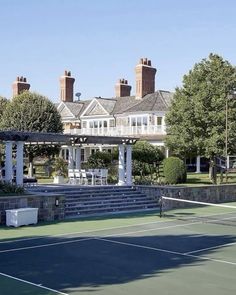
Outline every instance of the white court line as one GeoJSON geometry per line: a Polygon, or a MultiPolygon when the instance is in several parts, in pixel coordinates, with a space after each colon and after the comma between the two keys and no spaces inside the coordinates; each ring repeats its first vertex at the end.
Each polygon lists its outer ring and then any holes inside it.
{"type": "Polygon", "coordinates": [[[61,292],[57,290],[52,289],[41,285],[40,284],[36,284],[29,281],[24,280],[13,276],[7,275],[9,274],[1,273],[0,271],[0,275],[7,277],[11,279],[13,279],[27,284],[38,287],[39,288],[54,292],[54,293],[64,295],[69,295],[69,294],[62,292],[61,292]]]}
{"type": "MultiPolygon", "coordinates": [[[[95,237],[83,238],[77,239],[72,241],[68,241],[58,242],[46,244],[42,244],[34,246],[29,246],[18,248],[9,249],[5,250],[0,250],[0,253],[4,253],[18,251],[32,249],[47,247],[60,245],[74,243],[84,241],[91,240],[96,238],[96,235],[95,237]]],[[[117,234],[117,233],[109,235],[105,235],[104,237],[109,237],[126,235],[138,233],[154,231],[159,230],[167,229],[171,228],[184,227],[191,225],[199,224],[203,222],[201,221],[193,221],[195,222],[180,224],[167,226],[165,227],[161,227],[150,229],[141,230],[130,232],[123,233],[117,234]]],[[[229,218],[224,218],[220,220],[232,219],[233,218],[227,217],[229,218]]],[[[157,222],[153,222],[151,223],[147,223],[145,224],[150,224],[155,223],[157,222]]],[[[129,226],[124,226],[124,229],[126,227],[131,227],[129,226]]],[[[219,219],[216,219],[216,221],[219,221],[219,219]]],[[[123,227],[116,227],[119,228],[123,228],[123,227]]],[[[111,228],[109,229],[113,229],[115,228],[111,228]]],[[[97,231],[101,231],[103,230],[99,230],[97,231]]],[[[213,219],[211,222],[214,221],[213,219]]]]}
{"type": "Polygon", "coordinates": [[[130,225],[119,226],[117,227],[111,227],[94,230],[81,231],[75,232],[66,233],[53,235],[48,235],[44,236],[27,238],[21,239],[10,240],[4,241],[0,241],[0,244],[9,243],[19,242],[24,241],[50,238],[63,236],[67,236],[77,234],[82,234],[94,232],[96,232],[94,233],[107,230],[120,229],[130,227],[146,225],[167,222],[173,222],[173,220],[165,221],[160,221],[161,220],[157,221],[143,223],[130,225]]]}
{"type": "Polygon", "coordinates": [[[123,242],[119,241],[111,240],[103,238],[94,238],[97,240],[113,243],[122,245],[134,247],[139,248],[146,249],[154,251],[168,253],[168,254],[172,254],[180,256],[195,258],[202,260],[207,260],[231,265],[236,266],[236,262],[232,262],[224,260],[216,259],[203,256],[197,256],[189,254],[174,251],[158,248],[146,246],[130,243],[123,242]]]}
{"type": "MultiPolygon", "coordinates": [[[[47,247],[73,243],[85,241],[94,239],[97,237],[95,236],[96,237],[82,238],[71,241],[68,241],[58,242],[46,244],[42,244],[34,246],[29,246],[18,248],[9,249],[5,250],[0,250],[0,253],[3,253],[12,252],[25,250],[32,249],[47,247]]],[[[195,222],[193,223],[169,226],[159,228],[151,229],[141,230],[130,232],[120,233],[122,234],[117,234],[105,235],[104,237],[120,236],[125,235],[138,233],[143,232],[147,232],[152,231],[165,229],[170,228],[182,227],[187,225],[191,225],[200,222],[195,222]]]]}
{"type": "Polygon", "coordinates": [[[197,250],[186,252],[183,254],[192,254],[200,252],[202,252],[215,249],[223,247],[231,246],[232,245],[236,245],[236,242],[231,242],[233,243],[228,243],[219,245],[206,248],[204,248],[197,250]]]}
{"type": "MultiPolygon", "coordinates": [[[[81,231],[75,232],[66,233],[53,235],[48,235],[44,236],[27,238],[21,239],[10,240],[4,241],[0,241],[0,244],[10,243],[26,241],[41,239],[53,238],[54,237],[68,236],[76,234],[82,234],[94,232],[94,233],[102,231],[109,230],[125,228],[139,226],[155,224],[162,223],[170,223],[177,222],[174,220],[160,220],[158,221],[157,221],[142,223],[137,224],[120,226],[116,227],[111,227],[94,230],[81,231]]],[[[224,213],[220,213],[218,214],[214,214],[199,216],[199,218],[202,217],[208,217],[217,215],[217,216],[226,214],[224,213]]],[[[218,219],[218,221],[222,220],[223,219],[218,219]]],[[[176,225],[173,225],[173,227],[176,227],[176,225]]]]}
{"type": "Polygon", "coordinates": [[[40,248],[53,246],[67,244],[79,242],[84,241],[95,239],[90,237],[91,238],[82,238],[71,241],[55,242],[56,243],[43,244],[34,246],[30,246],[18,248],[9,249],[5,250],[1,250],[0,253],[5,253],[19,251],[25,250],[32,249],[40,248]]]}

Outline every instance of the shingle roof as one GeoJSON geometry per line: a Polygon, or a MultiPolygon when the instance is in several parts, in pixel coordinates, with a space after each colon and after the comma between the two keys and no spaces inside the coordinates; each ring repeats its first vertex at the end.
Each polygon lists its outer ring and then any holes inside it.
{"type": "Polygon", "coordinates": [[[68,108],[73,115],[78,118],[87,107],[93,99],[96,99],[108,113],[112,115],[126,113],[139,112],[162,111],[167,111],[170,105],[171,101],[173,97],[173,93],[166,91],[160,90],[153,93],[148,94],[141,99],[136,99],[135,96],[130,96],[114,98],[106,98],[96,97],[92,99],[88,100],[84,100],[75,102],[63,102],[68,108]]]}
{"type": "Polygon", "coordinates": [[[83,100],[85,101],[69,102],[64,102],[64,103],[66,106],[75,117],[79,117],[80,115],[88,105],[91,101],[92,100],[83,100]]]}
{"type": "Polygon", "coordinates": [[[116,99],[110,98],[102,98],[98,97],[100,98],[96,98],[102,106],[109,114],[112,113],[113,110],[116,103],[116,99]]]}
{"type": "Polygon", "coordinates": [[[135,97],[136,96],[128,96],[126,97],[122,97],[116,98],[116,103],[113,110],[112,114],[117,114],[126,112],[126,111],[140,102],[141,101],[136,100],[135,97]]]}
{"type": "Polygon", "coordinates": [[[161,111],[167,111],[170,103],[171,97],[174,95],[169,92],[158,91],[150,94],[147,94],[143,99],[139,100],[139,103],[134,105],[134,106],[126,110],[128,112],[138,112],[161,111]]]}

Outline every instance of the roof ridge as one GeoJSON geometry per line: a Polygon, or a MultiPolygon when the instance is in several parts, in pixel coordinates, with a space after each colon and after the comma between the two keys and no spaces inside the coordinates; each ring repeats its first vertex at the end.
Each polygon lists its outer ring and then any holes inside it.
{"type": "MultiPolygon", "coordinates": [[[[163,97],[161,91],[162,90],[158,90],[158,91],[163,102],[168,109],[168,104],[167,103],[163,97]]],[[[167,92],[166,90],[165,92],[167,92]]]]}

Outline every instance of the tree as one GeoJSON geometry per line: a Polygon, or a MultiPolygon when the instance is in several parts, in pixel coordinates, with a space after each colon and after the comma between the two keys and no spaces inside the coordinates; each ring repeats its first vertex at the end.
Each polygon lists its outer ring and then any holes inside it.
{"type": "Polygon", "coordinates": [[[7,104],[9,101],[5,98],[0,96],[0,121],[1,123],[1,118],[3,114],[5,111],[7,104]]]}
{"type": "MultiPolygon", "coordinates": [[[[0,123],[0,129],[7,130],[27,131],[34,132],[42,132],[63,133],[63,127],[60,115],[57,110],[54,104],[45,97],[39,94],[26,91],[15,97],[8,103],[2,116],[2,119],[0,123]]],[[[29,173],[32,177],[32,168],[33,158],[36,156],[45,156],[49,157],[58,153],[58,147],[39,146],[35,145],[25,147],[25,151],[29,159],[30,167],[29,173]]]]}
{"type": "Polygon", "coordinates": [[[163,160],[164,156],[161,150],[160,149],[145,141],[137,141],[133,147],[132,155],[133,161],[133,168],[134,174],[139,174],[142,179],[143,175],[144,175],[148,173],[152,175],[154,173],[154,169],[156,169],[156,166],[163,160]]]}
{"type": "MultiPolygon", "coordinates": [[[[173,100],[170,110],[166,116],[166,122],[168,127],[167,132],[166,146],[175,154],[184,157],[188,157],[200,155],[210,159],[210,164],[213,171],[215,166],[215,160],[216,156],[221,156],[226,154],[225,148],[226,128],[226,102],[230,93],[236,86],[236,69],[227,61],[218,55],[214,54],[210,54],[208,59],[204,59],[199,63],[183,77],[183,84],[182,88],[177,88],[173,100]]],[[[231,99],[228,102],[228,115],[229,127],[228,136],[229,140],[227,153],[236,153],[236,105],[235,100],[231,99]]],[[[212,182],[216,182],[215,173],[211,173],[212,182]]]]}
{"type": "Polygon", "coordinates": [[[91,155],[90,156],[88,159],[88,167],[91,168],[100,168],[98,169],[104,168],[108,168],[112,161],[112,157],[111,153],[102,151],[104,152],[97,151],[97,152],[91,155]]]}
{"type": "MultiPolygon", "coordinates": [[[[0,96],[0,123],[1,125],[2,116],[5,111],[8,101],[6,98],[0,96]]],[[[2,153],[3,147],[1,143],[0,146],[0,164],[2,160],[2,153]]]]}

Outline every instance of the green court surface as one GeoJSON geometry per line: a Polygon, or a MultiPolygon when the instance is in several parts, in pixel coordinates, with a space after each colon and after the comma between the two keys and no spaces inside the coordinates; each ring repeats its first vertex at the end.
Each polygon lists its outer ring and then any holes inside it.
{"type": "Polygon", "coordinates": [[[219,208],[209,208],[205,206],[201,208],[192,208],[176,210],[165,212],[165,218],[159,218],[159,212],[141,214],[125,215],[76,220],[66,222],[47,224],[43,223],[36,226],[13,228],[0,227],[0,294],[9,295],[43,295],[66,294],[70,295],[89,294],[97,295],[124,294],[151,295],[155,294],[170,295],[197,295],[201,294],[216,295],[231,295],[236,293],[236,211],[231,208],[227,208],[228,212],[224,212],[219,208]]]}

